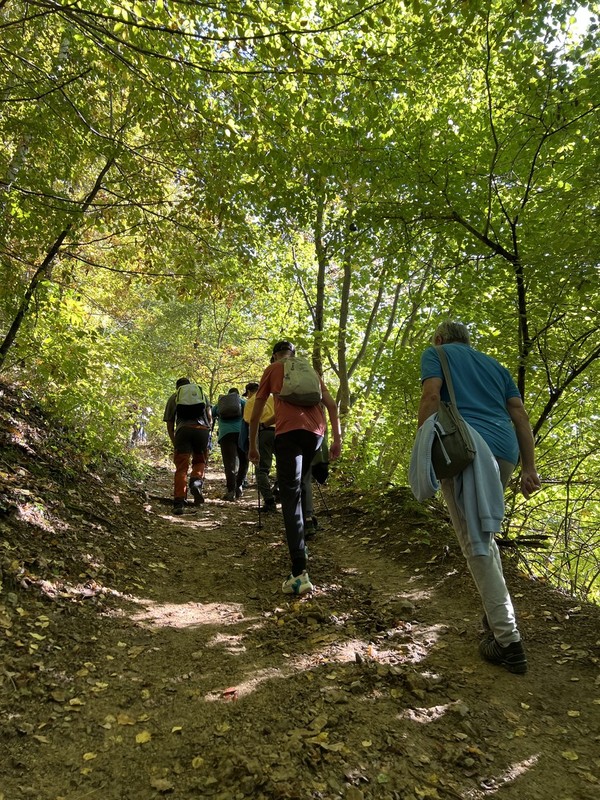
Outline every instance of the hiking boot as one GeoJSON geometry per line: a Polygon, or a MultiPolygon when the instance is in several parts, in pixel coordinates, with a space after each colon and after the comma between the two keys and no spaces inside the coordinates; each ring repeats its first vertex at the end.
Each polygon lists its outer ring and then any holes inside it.
{"type": "Polygon", "coordinates": [[[521,641],[513,642],[505,646],[500,645],[492,633],[480,642],[479,649],[480,653],[484,659],[491,663],[505,667],[508,671],[518,674],[524,674],[527,670],[527,661],[523,646],[521,641]]]}
{"type": "Polygon", "coordinates": [[[318,527],[318,522],[316,517],[312,516],[307,519],[304,524],[304,536],[305,540],[312,538],[316,535],[318,527]]]}
{"type": "Polygon", "coordinates": [[[191,493],[194,498],[194,505],[200,505],[204,503],[204,499],[202,491],[203,487],[203,482],[199,479],[195,479],[197,480],[190,481],[189,487],[191,493]]]}
{"type": "Polygon", "coordinates": [[[222,499],[226,501],[235,501],[236,497],[236,495],[235,491],[228,491],[223,495],[222,499]]]}
{"type": "Polygon", "coordinates": [[[235,495],[236,499],[240,499],[243,495],[243,489],[242,487],[238,487],[235,492],[235,495]]]}
{"type": "Polygon", "coordinates": [[[173,507],[173,515],[182,515],[184,512],[185,500],[178,498],[174,500],[173,507]]]}
{"type": "Polygon", "coordinates": [[[299,596],[312,591],[314,587],[310,581],[308,573],[304,570],[300,575],[296,576],[291,575],[282,583],[282,589],[283,593],[299,596]]]}
{"type": "Polygon", "coordinates": [[[269,500],[265,500],[262,506],[260,506],[260,513],[271,513],[277,511],[276,504],[274,498],[269,500]]]}

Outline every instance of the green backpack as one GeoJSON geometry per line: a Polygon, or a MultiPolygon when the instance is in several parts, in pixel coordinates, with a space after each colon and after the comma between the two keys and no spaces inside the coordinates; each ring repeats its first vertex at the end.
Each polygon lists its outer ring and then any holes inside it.
{"type": "Polygon", "coordinates": [[[178,420],[206,422],[205,417],[207,401],[205,396],[200,386],[192,382],[193,383],[184,384],[177,389],[176,396],[176,415],[178,420]]]}

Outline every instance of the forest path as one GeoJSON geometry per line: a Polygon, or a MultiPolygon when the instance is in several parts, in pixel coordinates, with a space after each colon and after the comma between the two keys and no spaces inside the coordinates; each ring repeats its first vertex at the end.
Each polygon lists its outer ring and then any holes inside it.
{"type": "Polygon", "coordinates": [[[116,547],[109,590],[85,602],[24,610],[31,619],[43,620],[44,656],[29,654],[35,681],[20,683],[22,673],[10,664],[11,713],[2,730],[6,744],[0,799],[81,800],[145,800],[162,796],[225,800],[260,799],[463,798],[471,800],[496,796],[510,800],[591,800],[598,797],[600,766],[600,682],[597,657],[599,609],[575,607],[575,603],[515,574],[509,577],[526,637],[531,670],[519,677],[480,661],[477,650],[480,607],[455,543],[444,533],[434,548],[419,544],[419,522],[400,506],[369,510],[359,497],[341,500],[328,490],[324,496],[332,511],[328,518],[317,490],[318,536],[310,543],[309,570],[316,589],[311,598],[291,599],[280,593],[289,566],[280,513],[262,516],[259,530],[255,485],[236,503],[223,502],[222,474],[209,471],[206,503],[177,517],[170,512],[171,469],[157,467],[146,484],[147,495],[131,492],[113,493],[119,524],[104,543],[107,552],[116,547]]]}

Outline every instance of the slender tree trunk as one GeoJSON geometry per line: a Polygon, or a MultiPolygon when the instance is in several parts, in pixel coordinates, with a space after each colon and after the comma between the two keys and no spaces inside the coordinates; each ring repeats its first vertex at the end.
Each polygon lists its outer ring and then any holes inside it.
{"type": "Polygon", "coordinates": [[[519,361],[517,377],[517,385],[523,401],[525,402],[526,376],[526,364],[532,345],[529,330],[527,298],[526,286],[523,265],[518,257],[513,263],[515,274],[517,292],[519,331],[519,361]]]}
{"type": "Polygon", "coordinates": [[[319,190],[317,197],[317,210],[314,229],[315,247],[318,268],[317,283],[317,292],[314,310],[314,319],[315,333],[313,349],[313,367],[321,376],[323,372],[322,339],[324,327],[325,274],[327,265],[327,254],[323,239],[324,231],[325,201],[323,195],[319,190]]]}
{"type": "Polygon", "coordinates": [[[346,355],[347,341],[347,332],[352,272],[348,253],[345,251],[343,259],[343,275],[340,305],[340,311],[337,344],[337,354],[339,387],[337,397],[340,416],[344,419],[350,408],[349,372],[346,355]]]}
{"type": "Polygon", "coordinates": [[[45,258],[34,274],[26,291],[16,315],[0,347],[0,370],[3,368],[6,356],[16,338],[24,318],[28,311],[34,294],[39,284],[50,272],[52,265],[64,242],[75,226],[77,220],[83,217],[101,188],[103,179],[114,162],[114,158],[110,158],[100,172],[92,189],[82,203],[77,212],[77,217],[70,222],[58,236],[50,248],[45,258]]]}

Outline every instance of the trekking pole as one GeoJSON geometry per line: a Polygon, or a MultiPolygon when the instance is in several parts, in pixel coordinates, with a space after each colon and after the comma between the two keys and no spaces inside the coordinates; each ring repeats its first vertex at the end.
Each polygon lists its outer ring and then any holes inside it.
{"type": "Polygon", "coordinates": [[[326,514],[329,517],[331,517],[331,513],[329,508],[328,507],[326,502],[322,491],[321,486],[317,481],[316,484],[318,488],[321,500],[325,508],[326,514]]]}
{"type": "Polygon", "coordinates": [[[257,497],[257,501],[258,523],[258,530],[262,530],[261,517],[260,494],[256,471],[256,465],[253,465],[255,484],[256,482],[257,497]]]}

